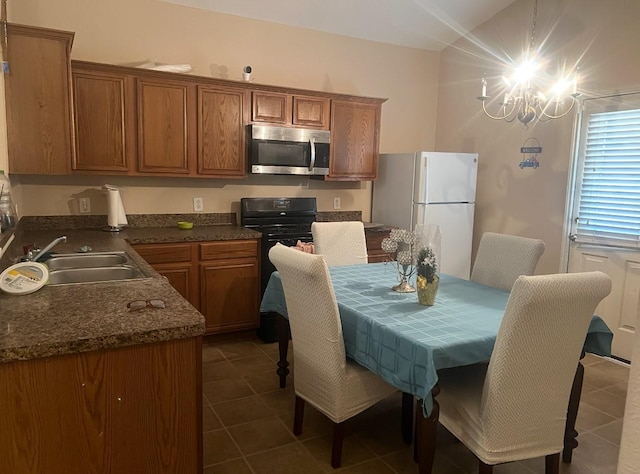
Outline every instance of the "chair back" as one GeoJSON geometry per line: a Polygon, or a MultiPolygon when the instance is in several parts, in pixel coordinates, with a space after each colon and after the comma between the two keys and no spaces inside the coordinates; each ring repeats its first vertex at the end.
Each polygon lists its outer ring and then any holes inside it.
{"type": "Polygon", "coordinates": [[[482,236],[472,270],[470,279],[477,283],[509,291],[518,277],[522,275],[533,275],[538,262],[545,249],[545,245],[542,240],[489,232],[485,232],[482,236]]]}
{"type": "Polygon", "coordinates": [[[328,266],[339,266],[368,263],[368,258],[364,228],[363,222],[358,221],[344,221],[340,222],[313,222],[311,228],[315,249],[315,253],[323,255],[328,266]]]}
{"type": "Polygon", "coordinates": [[[505,446],[522,448],[533,453],[531,458],[562,450],[568,402],[573,381],[590,322],[598,304],[611,291],[611,280],[603,272],[589,272],[519,277],[513,286],[497,336],[484,383],[481,404],[481,419],[488,451],[499,451],[505,446]]]}
{"type": "Polygon", "coordinates": [[[322,406],[327,406],[340,390],[340,385],[345,375],[346,356],[338,307],[328,269],[323,256],[305,253],[283,245],[278,244],[269,250],[269,257],[280,275],[284,291],[293,344],[294,360],[294,384],[296,392],[317,401],[322,406]]]}

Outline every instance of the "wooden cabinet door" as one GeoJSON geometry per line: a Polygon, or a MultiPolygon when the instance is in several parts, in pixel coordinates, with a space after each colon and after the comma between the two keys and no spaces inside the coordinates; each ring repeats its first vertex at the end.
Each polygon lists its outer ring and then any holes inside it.
{"type": "Polygon", "coordinates": [[[0,405],[4,409],[0,426],[0,455],[3,473],[36,473],[59,474],[82,473],[114,473],[193,474],[202,473],[202,345],[200,336],[79,353],[0,363],[0,405]]]}
{"type": "Polygon", "coordinates": [[[200,285],[201,303],[200,312],[206,317],[205,330],[207,334],[219,333],[234,330],[255,328],[259,327],[259,266],[256,258],[217,260],[200,263],[200,285]]]}
{"type": "Polygon", "coordinates": [[[161,275],[164,276],[173,287],[188,301],[197,309],[199,309],[199,298],[197,292],[197,288],[193,288],[197,283],[197,277],[196,272],[191,264],[159,264],[152,267],[161,275]]]}
{"type": "Polygon", "coordinates": [[[259,324],[259,301],[260,297],[259,274],[259,241],[254,239],[243,240],[204,242],[199,244],[200,272],[200,311],[205,317],[205,331],[209,334],[225,332],[241,329],[256,328],[259,324]]]}
{"type": "Polygon", "coordinates": [[[365,231],[367,251],[368,255],[368,263],[376,263],[388,261],[390,258],[389,254],[382,250],[382,240],[390,236],[390,231],[365,231]]]}
{"type": "Polygon", "coordinates": [[[278,124],[291,124],[291,95],[283,93],[257,91],[253,91],[252,96],[252,121],[257,122],[264,122],[278,124]]]}
{"type": "Polygon", "coordinates": [[[198,173],[223,177],[244,177],[246,173],[246,153],[244,123],[244,113],[246,97],[245,89],[221,88],[215,88],[203,86],[198,86],[198,173]]]}
{"type": "Polygon", "coordinates": [[[73,68],[75,131],[75,144],[76,152],[73,166],[75,170],[128,172],[130,163],[128,157],[135,149],[132,142],[136,137],[131,131],[136,129],[132,125],[126,127],[128,113],[133,104],[129,104],[130,94],[128,85],[131,81],[124,75],[109,74],[104,72],[96,72],[73,68]]]}
{"type": "Polygon", "coordinates": [[[318,128],[328,130],[330,119],[330,100],[325,98],[301,96],[293,95],[293,117],[292,121],[293,125],[307,127],[318,128]]]}
{"type": "Polygon", "coordinates": [[[193,128],[188,126],[189,84],[176,81],[161,81],[139,78],[137,90],[138,94],[138,166],[140,172],[183,174],[189,174],[189,141],[188,130],[193,128]]]}
{"type": "Polygon", "coordinates": [[[186,299],[198,310],[200,305],[198,279],[197,262],[198,254],[194,247],[197,244],[185,243],[168,243],[166,244],[137,244],[132,246],[135,251],[160,274],[166,277],[171,285],[186,299]]]}
{"type": "Polygon", "coordinates": [[[10,73],[4,75],[6,105],[9,172],[19,174],[66,174],[70,173],[73,151],[71,106],[70,53],[74,33],[39,28],[7,24],[7,39],[10,73]]]}
{"type": "Polygon", "coordinates": [[[331,108],[331,147],[329,179],[338,180],[374,180],[377,176],[379,145],[379,134],[381,105],[366,103],[339,101],[333,101],[331,108]]]}

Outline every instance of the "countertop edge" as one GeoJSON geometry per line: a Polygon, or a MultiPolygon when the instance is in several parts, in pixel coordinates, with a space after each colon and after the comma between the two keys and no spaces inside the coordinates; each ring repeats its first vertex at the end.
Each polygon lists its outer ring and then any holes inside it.
{"type": "Polygon", "coordinates": [[[71,342],[62,342],[54,344],[41,344],[34,346],[26,346],[0,350],[0,363],[31,360],[57,356],[71,355],[79,353],[101,350],[116,349],[122,347],[195,337],[204,335],[204,321],[198,324],[172,328],[156,329],[150,331],[131,334],[124,334],[78,340],[71,342]]]}

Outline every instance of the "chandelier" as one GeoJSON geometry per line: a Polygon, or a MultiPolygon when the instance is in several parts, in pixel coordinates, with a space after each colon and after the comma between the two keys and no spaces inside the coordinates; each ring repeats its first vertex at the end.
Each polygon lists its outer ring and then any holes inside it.
{"type": "Polygon", "coordinates": [[[578,68],[570,74],[563,75],[546,93],[535,89],[536,81],[540,82],[542,78],[537,75],[542,67],[542,62],[538,56],[535,47],[535,39],[537,15],[537,0],[534,0],[533,18],[529,48],[520,63],[513,66],[510,74],[504,77],[501,91],[498,111],[494,115],[487,110],[487,102],[492,98],[486,94],[488,85],[485,74],[482,79],[481,95],[477,99],[481,101],[484,113],[490,118],[496,120],[503,120],[509,123],[513,122],[516,118],[527,128],[529,123],[537,119],[542,122],[564,117],[572,111],[581,94],[578,90],[579,72],[578,68]]]}

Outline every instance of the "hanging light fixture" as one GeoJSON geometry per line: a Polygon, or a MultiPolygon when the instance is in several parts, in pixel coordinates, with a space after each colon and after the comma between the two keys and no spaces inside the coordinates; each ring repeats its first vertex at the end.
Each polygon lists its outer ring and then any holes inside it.
{"type": "Polygon", "coordinates": [[[577,68],[572,74],[562,77],[545,93],[540,90],[536,90],[536,81],[540,81],[539,72],[541,68],[541,62],[537,55],[535,47],[535,39],[537,15],[537,0],[534,0],[533,18],[529,48],[521,62],[513,67],[510,75],[503,77],[503,86],[504,94],[500,100],[498,112],[494,115],[487,111],[487,102],[492,98],[486,94],[488,85],[485,75],[481,82],[481,95],[476,98],[482,102],[482,109],[487,116],[495,120],[503,120],[509,123],[513,122],[516,118],[527,127],[529,123],[537,119],[542,122],[564,117],[571,111],[582,94],[578,92],[579,72],[577,68]]]}

